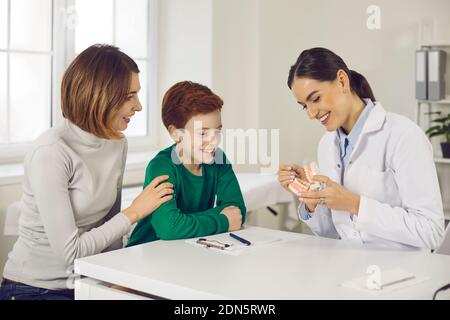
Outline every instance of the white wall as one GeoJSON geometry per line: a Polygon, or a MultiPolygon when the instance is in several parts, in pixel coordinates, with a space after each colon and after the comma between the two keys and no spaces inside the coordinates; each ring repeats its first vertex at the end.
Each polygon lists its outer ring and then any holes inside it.
{"type": "Polygon", "coordinates": [[[258,128],[259,69],[259,60],[258,7],[258,0],[215,0],[213,8],[213,89],[224,99],[223,117],[224,127],[246,128],[258,128]]]}
{"type": "Polygon", "coordinates": [[[334,51],[344,59],[350,68],[359,71],[367,77],[372,86],[377,99],[381,101],[387,110],[405,115],[414,120],[415,95],[414,90],[414,53],[419,44],[419,23],[423,18],[432,17],[436,18],[436,38],[450,39],[450,2],[446,0],[398,0],[394,1],[380,0],[375,2],[381,8],[382,30],[371,31],[366,28],[366,8],[374,2],[365,0],[348,0],[344,1],[324,0],[319,1],[303,0],[261,0],[259,9],[260,13],[260,89],[260,126],[265,127],[282,127],[282,139],[281,155],[287,161],[297,161],[305,157],[315,158],[315,148],[323,132],[321,125],[308,120],[299,109],[286,85],[288,70],[302,50],[316,46],[324,46],[334,51]]]}
{"type": "MultiPolygon", "coordinates": [[[[241,128],[245,130],[259,127],[259,41],[258,24],[259,20],[257,0],[214,0],[213,5],[213,89],[224,101],[224,106],[222,110],[222,121],[225,129],[241,128]]],[[[235,171],[256,171],[260,166],[240,164],[235,164],[235,171]]],[[[236,146],[234,150],[226,150],[231,161],[238,160],[229,156],[236,151],[236,146]]]]}

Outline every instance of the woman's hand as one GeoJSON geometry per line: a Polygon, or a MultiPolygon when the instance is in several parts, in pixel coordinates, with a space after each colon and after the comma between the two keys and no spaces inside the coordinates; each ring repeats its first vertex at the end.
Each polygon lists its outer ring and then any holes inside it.
{"type": "Polygon", "coordinates": [[[296,178],[303,181],[307,181],[306,176],[304,170],[301,166],[295,164],[293,165],[281,165],[279,169],[278,175],[278,179],[280,184],[283,188],[289,192],[293,193],[293,194],[297,196],[299,195],[293,192],[293,191],[289,189],[289,186],[295,179],[296,178]]]}
{"type": "Polygon", "coordinates": [[[236,231],[240,229],[242,225],[242,215],[241,211],[238,207],[234,206],[230,206],[222,210],[221,214],[225,215],[227,217],[229,224],[229,232],[236,231]]]}
{"type": "Polygon", "coordinates": [[[130,220],[132,224],[146,217],[152,213],[164,203],[172,199],[173,197],[173,186],[170,182],[165,182],[170,176],[164,175],[155,178],[133,201],[129,208],[125,209],[123,212],[130,220]]]}
{"type": "Polygon", "coordinates": [[[314,212],[316,206],[320,204],[330,209],[343,211],[347,211],[357,216],[359,212],[360,196],[350,191],[346,188],[324,176],[315,176],[312,181],[324,183],[327,187],[320,191],[310,191],[300,194],[300,201],[304,201],[308,208],[314,207],[314,212]]]}
{"type": "MultiPolygon", "coordinates": [[[[279,182],[284,189],[293,194],[297,197],[301,197],[299,191],[308,189],[310,184],[307,179],[304,169],[300,166],[294,164],[293,166],[284,165],[280,166],[278,174],[278,178],[279,182]],[[297,188],[290,189],[289,185],[294,182],[295,179],[300,180],[301,185],[297,186],[297,188]]],[[[308,200],[303,201],[307,208],[310,213],[314,212],[318,204],[318,201],[312,200],[306,199],[308,200]]]]}

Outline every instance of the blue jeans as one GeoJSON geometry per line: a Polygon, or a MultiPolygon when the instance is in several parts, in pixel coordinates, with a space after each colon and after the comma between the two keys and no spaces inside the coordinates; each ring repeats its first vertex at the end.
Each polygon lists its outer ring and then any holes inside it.
{"type": "Polygon", "coordinates": [[[31,286],[15,282],[3,278],[0,288],[0,300],[74,300],[74,290],[52,290],[41,288],[31,286]]]}

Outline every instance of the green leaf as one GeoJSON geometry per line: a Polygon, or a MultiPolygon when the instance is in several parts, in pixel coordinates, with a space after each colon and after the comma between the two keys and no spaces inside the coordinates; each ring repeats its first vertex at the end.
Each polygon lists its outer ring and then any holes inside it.
{"type": "Polygon", "coordinates": [[[438,136],[443,135],[446,133],[442,131],[438,131],[440,132],[436,132],[429,135],[429,138],[432,138],[438,136]]]}
{"type": "Polygon", "coordinates": [[[443,118],[441,118],[432,120],[432,122],[441,123],[445,123],[450,119],[447,117],[443,118]]]}
{"type": "Polygon", "coordinates": [[[432,126],[434,127],[430,127],[426,132],[427,135],[434,132],[435,131],[441,128],[441,126],[432,126]]]}

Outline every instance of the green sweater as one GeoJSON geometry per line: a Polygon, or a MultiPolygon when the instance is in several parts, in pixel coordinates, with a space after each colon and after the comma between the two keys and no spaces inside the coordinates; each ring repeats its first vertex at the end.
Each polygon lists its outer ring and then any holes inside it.
{"type": "Polygon", "coordinates": [[[241,210],[244,222],[246,210],[240,187],[231,165],[227,163],[225,154],[218,148],[217,152],[223,156],[223,164],[216,164],[202,165],[202,176],[193,175],[183,164],[175,164],[172,160],[172,150],[176,145],[172,146],[159,152],[155,158],[147,166],[144,188],[156,177],[162,175],[169,175],[168,181],[174,185],[174,198],[161,206],[153,213],[139,222],[133,232],[127,246],[132,246],[160,239],[169,240],[198,237],[227,232],[229,227],[228,220],[225,215],[221,214],[222,210],[229,206],[237,206],[241,210]]]}

